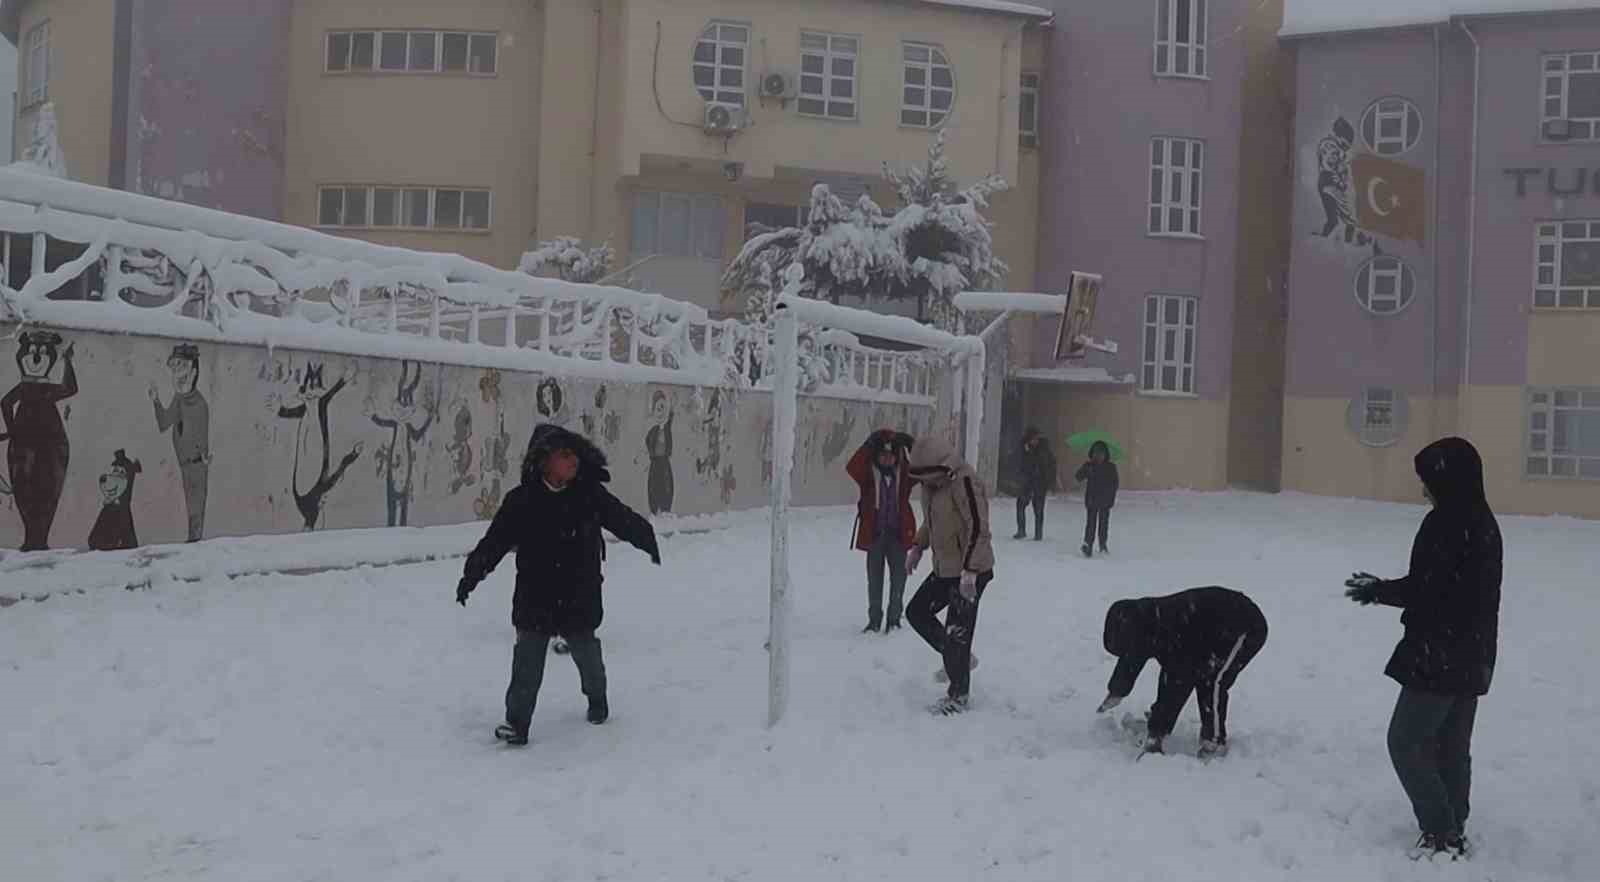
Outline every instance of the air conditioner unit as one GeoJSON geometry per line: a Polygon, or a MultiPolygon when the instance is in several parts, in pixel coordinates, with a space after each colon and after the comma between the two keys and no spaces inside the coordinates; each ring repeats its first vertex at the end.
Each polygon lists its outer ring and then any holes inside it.
{"type": "Polygon", "coordinates": [[[1570,121],[1563,119],[1550,119],[1543,122],[1542,132],[1544,139],[1552,141],[1564,141],[1570,138],[1570,121]]]}
{"type": "Polygon", "coordinates": [[[767,98],[789,100],[797,96],[797,86],[796,79],[790,72],[779,70],[772,70],[763,74],[760,83],[760,97],[767,98]]]}
{"type": "Polygon", "coordinates": [[[729,136],[738,132],[744,125],[744,112],[742,108],[716,103],[706,103],[704,112],[703,128],[707,135],[729,136]]]}

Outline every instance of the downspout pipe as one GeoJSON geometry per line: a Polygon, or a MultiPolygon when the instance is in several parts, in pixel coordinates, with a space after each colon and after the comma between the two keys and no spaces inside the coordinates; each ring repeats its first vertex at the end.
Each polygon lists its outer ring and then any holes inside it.
{"type": "MultiPolygon", "coordinates": [[[[1430,396],[1432,400],[1434,435],[1440,434],[1438,422],[1439,404],[1439,328],[1442,296],[1441,261],[1442,243],[1440,237],[1441,176],[1440,157],[1442,140],[1436,131],[1433,137],[1432,152],[1432,178],[1433,182],[1432,207],[1432,225],[1434,240],[1432,260],[1432,274],[1433,278],[1430,355],[1430,396]]],[[[1442,49],[1440,27],[1436,24],[1432,29],[1434,52],[1434,81],[1435,105],[1433,117],[1436,127],[1442,118],[1442,49]]]]}
{"type": "MultiPolygon", "coordinates": [[[[1477,237],[1478,202],[1477,197],[1480,112],[1481,45],[1466,21],[1458,19],[1457,24],[1470,40],[1473,47],[1473,96],[1468,197],[1469,201],[1469,235],[1467,247],[1466,285],[1463,355],[1462,392],[1470,401],[1473,315],[1475,296],[1475,249],[1477,237]]],[[[1462,431],[1467,431],[1468,426],[1462,425],[1462,431]]],[[[1470,413],[1469,407],[1462,410],[1470,413]]]]}

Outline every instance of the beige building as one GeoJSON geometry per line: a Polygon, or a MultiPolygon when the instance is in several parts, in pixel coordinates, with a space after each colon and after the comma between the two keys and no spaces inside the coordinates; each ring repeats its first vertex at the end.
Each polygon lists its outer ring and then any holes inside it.
{"type": "Polygon", "coordinates": [[[72,177],[408,247],[455,252],[510,268],[533,243],[565,234],[610,244],[646,287],[726,313],[742,305],[721,302],[717,279],[741,246],[747,221],[795,222],[817,181],[851,197],[865,190],[891,208],[881,166],[921,162],[937,130],[945,131],[952,170],[961,181],[996,172],[1014,186],[993,203],[998,254],[1011,264],[1013,286],[1032,287],[1039,170],[1033,150],[1044,12],[1034,7],[972,0],[476,0],[146,0],[8,0],[0,3],[0,28],[19,48],[19,143],[26,143],[37,108],[53,102],[72,177]]]}

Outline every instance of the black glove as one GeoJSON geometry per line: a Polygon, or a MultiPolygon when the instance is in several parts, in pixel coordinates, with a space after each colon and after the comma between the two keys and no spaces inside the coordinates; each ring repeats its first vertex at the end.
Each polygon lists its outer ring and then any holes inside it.
{"type": "Polygon", "coordinates": [[[1354,573],[1344,584],[1350,589],[1344,593],[1350,599],[1364,605],[1369,605],[1377,602],[1379,591],[1382,580],[1365,572],[1354,573]]]}
{"type": "Polygon", "coordinates": [[[464,577],[459,581],[456,593],[456,602],[464,607],[470,594],[475,589],[475,583],[467,577],[464,577]]]}
{"type": "Polygon", "coordinates": [[[904,432],[895,433],[893,440],[894,444],[902,450],[908,452],[914,446],[915,440],[912,436],[904,432]]]}

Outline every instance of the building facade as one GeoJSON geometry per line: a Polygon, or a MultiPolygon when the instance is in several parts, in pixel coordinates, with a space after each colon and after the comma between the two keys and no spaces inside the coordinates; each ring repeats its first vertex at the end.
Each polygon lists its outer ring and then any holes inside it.
{"type": "Polygon", "coordinates": [[[1161,0],[1088,4],[1060,1],[1045,46],[1040,153],[1042,157],[1038,290],[1064,290],[1073,270],[1104,276],[1094,329],[1120,346],[1116,355],[1091,352],[1081,363],[1062,365],[1053,360],[1055,323],[1039,322],[1016,356],[1025,364],[1008,398],[1010,409],[1056,438],[1089,427],[1111,431],[1128,448],[1123,481],[1132,487],[1219,489],[1233,482],[1271,488],[1275,483],[1282,359],[1282,295],[1286,253],[1281,228],[1288,106],[1278,87],[1276,33],[1283,13],[1280,0],[1161,0]]]}
{"type": "Polygon", "coordinates": [[[1600,517],[1600,227],[1600,11],[1454,17],[1354,33],[1329,25],[1290,33],[1296,64],[1295,185],[1283,477],[1284,488],[1323,494],[1417,501],[1421,493],[1411,458],[1428,441],[1450,433],[1470,438],[1484,454],[1488,494],[1499,510],[1600,517]]]}
{"type": "Polygon", "coordinates": [[[568,235],[608,243],[643,286],[729,314],[743,305],[723,301],[717,281],[744,241],[747,221],[794,222],[817,181],[889,202],[881,166],[922,162],[937,130],[945,132],[952,169],[964,181],[997,172],[1014,186],[993,205],[998,255],[1012,265],[1014,279],[1033,280],[1038,171],[1026,116],[1035,117],[1045,11],[1031,5],[970,0],[405,0],[8,0],[0,4],[0,28],[19,48],[19,139],[31,131],[31,114],[53,101],[73,178],[408,247],[455,252],[508,268],[535,242],[568,235]]]}

